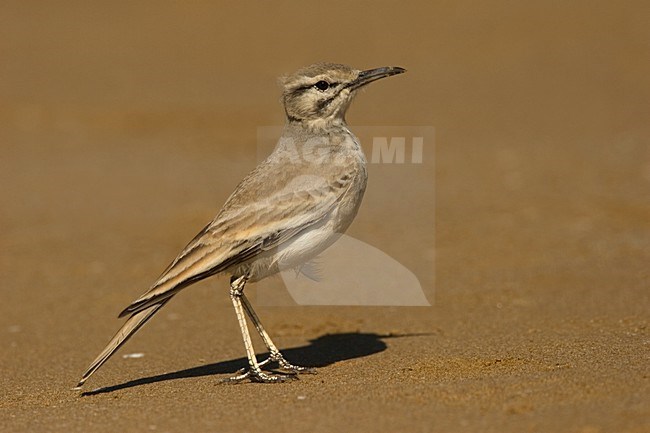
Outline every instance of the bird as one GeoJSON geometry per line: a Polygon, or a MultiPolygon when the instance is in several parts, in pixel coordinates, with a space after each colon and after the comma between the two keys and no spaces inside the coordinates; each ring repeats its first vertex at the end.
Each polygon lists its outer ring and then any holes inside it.
{"type": "Polygon", "coordinates": [[[313,369],[292,364],[285,359],[266,331],[244,292],[247,283],[253,283],[286,269],[298,268],[311,260],[336,241],[356,216],[366,188],[367,180],[366,160],[358,139],[348,128],[345,118],[348,107],[360,88],[379,79],[403,73],[406,69],[399,67],[384,67],[362,70],[335,63],[317,63],[300,69],[291,75],[281,78],[282,94],[281,99],[286,115],[286,122],[281,136],[273,152],[240,182],[216,216],[186,246],[149,289],[122,311],[118,316],[127,320],[83,374],[75,390],[79,389],[124,343],[180,291],[196,282],[217,274],[230,275],[230,296],[241,332],[249,366],[225,381],[238,383],[245,380],[265,383],[282,382],[301,373],[314,373],[313,369]],[[257,360],[248,328],[247,315],[269,352],[268,358],[262,361],[257,360]],[[277,365],[277,369],[269,370],[268,365],[277,365]]]}

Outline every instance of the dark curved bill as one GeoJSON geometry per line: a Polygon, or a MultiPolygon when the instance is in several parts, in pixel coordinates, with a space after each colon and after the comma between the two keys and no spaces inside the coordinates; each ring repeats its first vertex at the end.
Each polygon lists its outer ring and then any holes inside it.
{"type": "Polygon", "coordinates": [[[380,68],[373,69],[361,71],[356,79],[347,86],[353,90],[369,83],[377,80],[383,78],[399,74],[406,72],[406,69],[399,67],[382,67],[380,68]]]}

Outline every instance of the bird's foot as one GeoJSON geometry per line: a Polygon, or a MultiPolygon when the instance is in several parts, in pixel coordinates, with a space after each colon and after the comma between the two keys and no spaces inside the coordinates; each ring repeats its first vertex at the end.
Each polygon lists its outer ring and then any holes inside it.
{"type": "Polygon", "coordinates": [[[259,367],[257,368],[252,368],[248,370],[240,370],[241,374],[229,378],[222,381],[225,383],[232,383],[230,384],[240,383],[245,380],[250,380],[251,382],[268,383],[278,383],[297,378],[292,374],[284,374],[276,373],[272,374],[263,372],[259,367]]]}
{"type": "Polygon", "coordinates": [[[257,367],[239,370],[237,375],[224,380],[225,383],[239,383],[245,380],[249,380],[253,382],[268,383],[273,383],[284,382],[288,380],[297,379],[297,374],[316,374],[316,369],[308,367],[300,366],[289,363],[282,355],[279,351],[270,353],[268,358],[258,364],[257,367]],[[277,364],[277,372],[268,367],[273,364],[277,364]],[[262,371],[263,366],[272,371],[269,373],[262,371]]]}
{"type": "Polygon", "coordinates": [[[310,374],[316,374],[316,369],[308,367],[300,366],[289,363],[282,355],[279,351],[277,352],[272,352],[267,359],[258,364],[262,367],[272,363],[277,363],[279,368],[282,372],[294,375],[299,373],[310,374]]]}

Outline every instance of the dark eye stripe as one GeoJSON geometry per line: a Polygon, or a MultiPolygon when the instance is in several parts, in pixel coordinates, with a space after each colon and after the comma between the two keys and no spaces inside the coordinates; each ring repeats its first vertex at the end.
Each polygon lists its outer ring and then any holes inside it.
{"type": "MultiPolygon", "coordinates": [[[[312,83],[312,84],[305,85],[297,88],[293,90],[293,93],[302,93],[307,90],[311,89],[315,87],[316,83],[312,83]]],[[[341,83],[335,82],[331,83],[328,84],[330,88],[338,86],[341,83]]],[[[318,80],[321,81],[325,81],[323,80],[318,80]]]]}

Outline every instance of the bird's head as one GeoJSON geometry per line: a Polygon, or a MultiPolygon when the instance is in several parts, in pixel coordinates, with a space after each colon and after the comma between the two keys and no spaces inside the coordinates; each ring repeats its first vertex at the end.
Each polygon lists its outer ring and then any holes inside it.
{"type": "Polygon", "coordinates": [[[343,123],[346,111],[357,90],[361,87],[375,80],[405,72],[405,69],[398,67],[385,67],[362,71],[354,69],[346,65],[327,63],[318,63],[299,70],[293,74],[282,79],[283,91],[282,100],[288,120],[301,122],[312,128],[317,128],[338,123],[343,123]]]}

